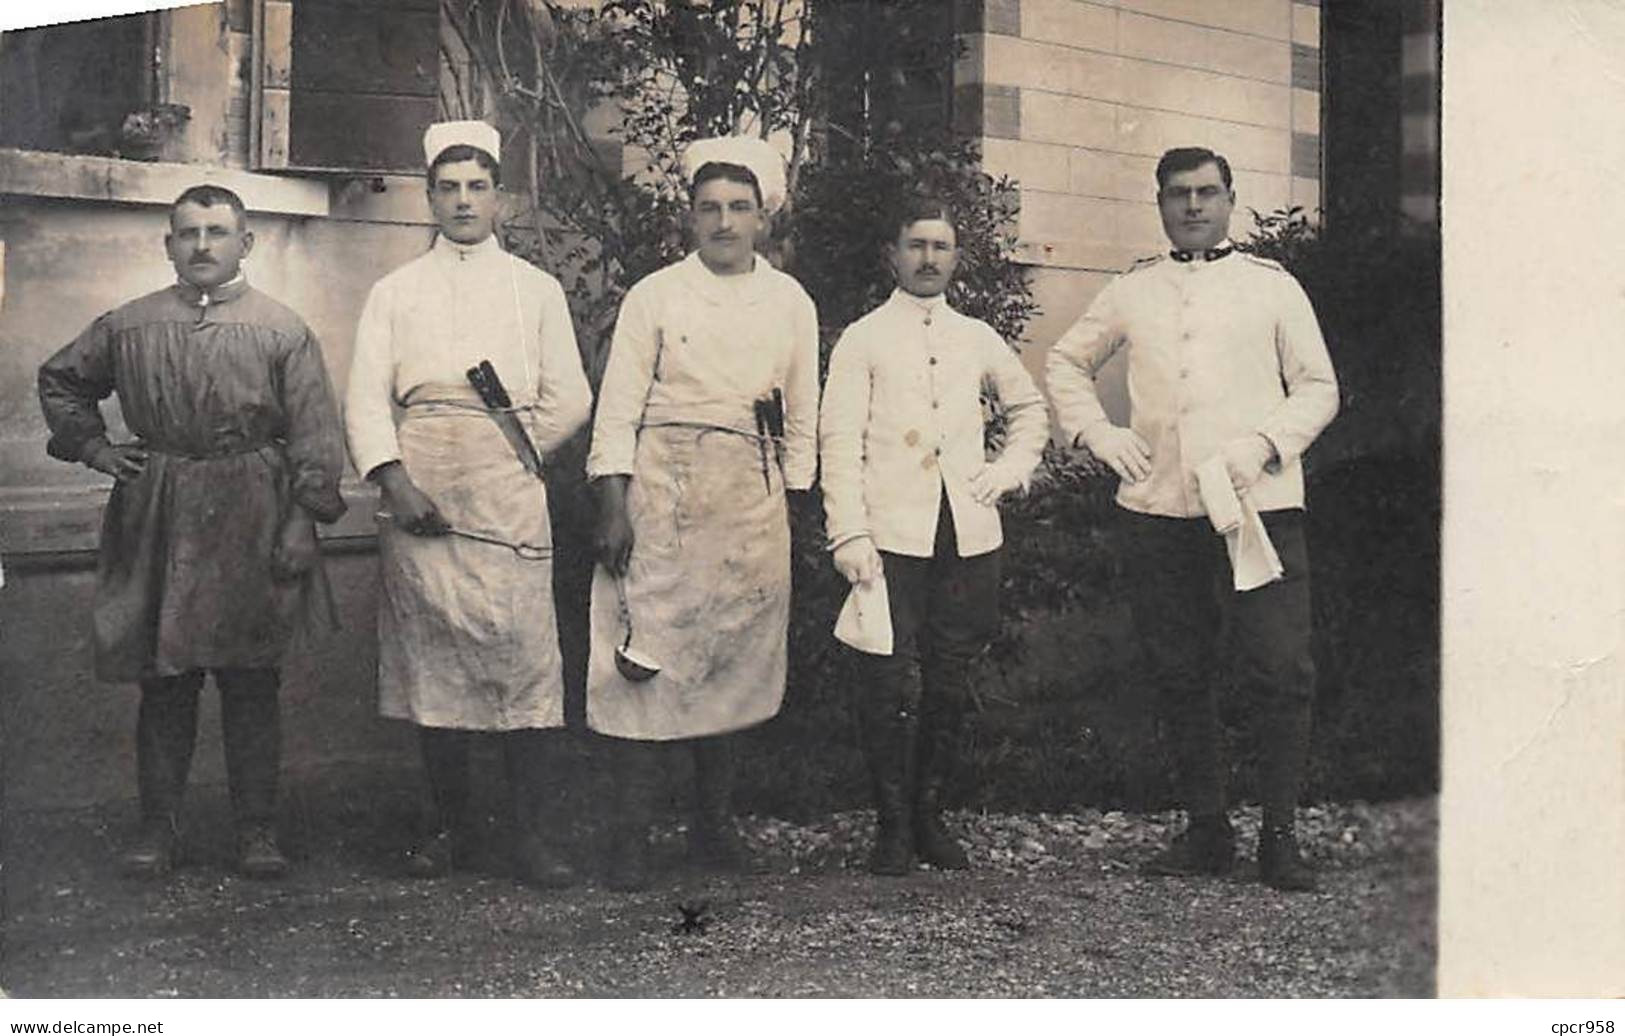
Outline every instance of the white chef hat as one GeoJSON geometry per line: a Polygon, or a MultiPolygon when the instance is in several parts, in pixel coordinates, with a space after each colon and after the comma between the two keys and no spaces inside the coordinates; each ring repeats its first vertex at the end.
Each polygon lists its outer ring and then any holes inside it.
{"type": "Polygon", "coordinates": [[[428,127],[423,138],[423,144],[426,168],[433,165],[436,158],[444,151],[453,146],[464,145],[484,151],[500,163],[500,133],[493,127],[482,120],[459,120],[435,123],[428,127]]]}
{"type": "Polygon", "coordinates": [[[770,213],[775,211],[784,203],[786,191],[785,159],[769,141],[753,136],[729,136],[710,138],[694,141],[683,152],[681,165],[684,178],[691,186],[696,173],[706,164],[716,162],[738,165],[748,169],[755,177],[762,196],[763,208],[770,213]]]}

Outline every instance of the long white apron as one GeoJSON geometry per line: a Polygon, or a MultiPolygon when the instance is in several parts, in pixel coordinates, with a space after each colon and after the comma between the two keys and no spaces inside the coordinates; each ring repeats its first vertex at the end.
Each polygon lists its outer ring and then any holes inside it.
{"type": "Polygon", "coordinates": [[[785,689],[790,586],[789,533],[782,474],[769,445],[766,481],[758,438],[716,428],[667,425],[640,428],[627,503],[636,540],[623,584],[634,633],[632,648],[661,666],[658,675],[645,682],[629,682],[615,667],[614,655],[626,634],[613,577],[599,565],[593,584],[587,704],[588,726],[606,735],[639,740],[672,740],[725,733],[759,724],[778,713],[785,689]]]}
{"type": "MultiPolygon", "coordinates": [[[[563,680],[553,595],[551,558],[526,559],[508,547],[454,535],[420,538],[387,521],[380,528],[382,586],[379,613],[379,712],[426,726],[486,731],[563,726],[563,680]]],[[[551,548],[551,534],[545,485],[526,470],[498,426],[471,392],[451,402],[415,403],[407,407],[398,430],[400,448],[407,473],[454,528],[512,543],[551,548]]]]}

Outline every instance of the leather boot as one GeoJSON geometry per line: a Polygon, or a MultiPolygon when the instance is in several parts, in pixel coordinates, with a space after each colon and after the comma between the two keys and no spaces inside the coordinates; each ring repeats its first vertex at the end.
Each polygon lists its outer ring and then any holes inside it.
{"type": "Polygon", "coordinates": [[[173,868],[179,843],[179,817],[195,743],[198,697],[204,676],[200,671],[176,677],[142,681],[136,733],[138,786],[141,815],[140,830],[121,855],[121,867],[128,876],[145,879],[161,877],[173,868]]]}
{"type": "Polygon", "coordinates": [[[921,861],[939,869],[950,870],[967,869],[970,864],[965,850],[947,829],[942,820],[938,788],[934,786],[922,786],[916,798],[913,816],[913,830],[916,850],[921,861]]]}
{"type": "Polygon", "coordinates": [[[868,866],[873,875],[902,876],[912,872],[914,850],[910,812],[915,771],[919,677],[917,666],[881,664],[865,701],[864,719],[865,747],[871,773],[876,813],[875,839],[868,866]]]}
{"type": "Polygon", "coordinates": [[[542,888],[563,888],[575,883],[577,876],[562,850],[563,821],[560,808],[564,784],[556,752],[550,751],[555,732],[538,730],[511,731],[503,735],[504,756],[515,818],[514,869],[516,880],[542,888]]]}
{"type": "Polygon", "coordinates": [[[650,873],[648,840],[652,797],[654,793],[655,746],[645,742],[613,739],[611,752],[614,768],[615,810],[611,852],[606,882],[611,891],[634,892],[646,889],[650,883],[650,873]]]}
{"type": "Polygon", "coordinates": [[[736,872],[745,868],[746,856],[731,807],[731,793],[735,771],[734,748],[731,737],[721,736],[695,740],[693,746],[695,777],[695,808],[690,841],[690,856],[699,864],[719,871],[736,872]]]}
{"type": "Polygon", "coordinates": [[[285,874],[289,863],[278,846],[274,826],[280,762],[280,713],[278,697],[279,676],[275,669],[216,670],[215,679],[220,691],[223,737],[229,787],[238,834],[237,863],[239,872],[249,878],[276,878],[285,874]]]}
{"type": "Polygon", "coordinates": [[[1280,891],[1299,892],[1318,890],[1318,881],[1314,870],[1301,856],[1295,837],[1294,825],[1261,828],[1258,847],[1258,858],[1260,881],[1280,891]]]}
{"type": "Polygon", "coordinates": [[[135,836],[125,847],[120,858],[121,869],[127,877],[140,879],[154,879],[164,876],[174,867],[176,849],[179,838],[174,816],[144,818],[135,836]]]}
{"type": "Polygon", "coordinates": [[[1273,887],[1287,891],[1311,891],[1317,887],[1314,871],[1302,859],[1295,840],[1296,811],[1306,771],[1312,724],[1312,704],[1308,694],[1281,694],[1273,703],[1263,729],[1263,824],[1260,834],[1258,857],[1261,880],[1273,887]]]}
{"type": "Polygon", "coordinates": [[[968,690],[964,684],[966,669],[950,673],[932,666],[926,673],[933,678],[927,686],[922,707],[922,726],[918,743],[918,773],[912,820],[915,850],[921,861],[940,869],[958,870],[969,868],[969,860],[964,850],[943,824],[942,801],[945,789],[950,786],[962,751],[968,690]]]}
{"type": "Polygon", "coordinates": [[[469,752],[468,733],[460,730],[420,727],[419,736],[426,777],[434,804],[434,830],[426,840],[408,851],[405,862],[406,875],[413,878],[432,879],[448,876],[462,861],[467,821],[466,815],[469,792],[469,752]]]}
{"type": "Polygon", "coordinates": [[[1193,815],[1185,831],[1175,838],[1173,845],[1142,865],[1142,873],[1154,876],[1224,875],[1232,869],[1234,857],[1234,830],[1226,815],[1193,815]]]}

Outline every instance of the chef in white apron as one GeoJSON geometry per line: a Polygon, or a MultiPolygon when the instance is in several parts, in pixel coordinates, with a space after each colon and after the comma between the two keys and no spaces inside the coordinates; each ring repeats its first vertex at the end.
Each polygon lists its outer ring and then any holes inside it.
{"type": "Polygon", "coordinates": [[[609,879],[618,888],[646,885],[650,754],[643,742],[687,741],[695,748],[697,806],[691,848],[702,862],[727,869],[742,862],[728,799],[732,768],[724,735],[762,723],[778,713],[785,689],[790,581],[790,540],[785,491],[810,489],[816,467],[818,334],[814,304],[798,283],[755,252],[755,241],[784,194],[783,161],[768,143],[749,137],[697,141],[684,155],[696,252],[635,284],[622,303],[599,397],[587,470],[601,502],[600,559],[593,590],[586,720],[592,729],[617,741],[617,837],[609,879]]]}
{"type": "Polygon", "coordinates": [[[381,714],[418,724],[428,781],[436,804],[434,834],[408,857],[408,872],[426,878],[448,873],[464,846],[470,731],[500,732],[517,812],[516,874],[533,883],[558,886],[573,880],[547,809],[559,777],[541,732],[564,726],[562,670],[553,600],[550,523],[540,460],[587,420],[591,403],[563,290],[555,278],[504,251],[494,235],[500,175],[500,136],[484,122],[437,123],[424,135],[429,201],[440,231],[429,251],[384,277],[372,289],[361,317],[347,390],[346,423],[354,465],[382,488],[380,512],[379,693],[381,714]]]}

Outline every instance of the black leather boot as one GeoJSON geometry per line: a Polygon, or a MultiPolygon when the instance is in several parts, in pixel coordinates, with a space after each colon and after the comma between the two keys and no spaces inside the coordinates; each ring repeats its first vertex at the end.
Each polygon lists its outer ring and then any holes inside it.
{"type": "Polygon", "coordinates": [[[562,848],[565,825],[561,807],[565,784],[553,742],[564,735],[562,731],[520,730],[503,734],[503,750],[515,820],[513,857],[515,879],[542,888],[564,888],[576,883],[577,877],[562,848]]]}
{"type": "Polygon", "coordinates": [[[175,864],[175,853],[179,841],[176,817],[170,816],[144,817],[134,838],[127,843],[120,857],[121,868],[126,876],[141,879],[155,879],[168,874],[175,864]]]}
{"type": "Polygon", "coordinates": [[[715,870],[734,872],[745,869],[746,853],[737,829],[731,806],[731,794],[735,772],[734,747],[729,736],[697,739],[693,744],[695,779],[695,807],[690,842],[690,855],[695,862],[715,870]]]}
{"type": "Polygon", "coordinates": [[[220,690],[224,748],[230,792],[237,829],[237,867],[244,877],[261,879],[282,877],[290,867],[276,840],[275,817],[280,765],[280,712],[278,696],[279,676],[275,669],[217,670],[215,677],[220,690]]]}
{"type": "Polygon", "coordinates": [[[195,743],[198,697],[204,674],[197,672],[177,677],[143,681],[137,724],[137,771],[141,821],[136,837],[126,846],[119,859],[123,870],[130,878],[153,879],[165,875],[174,867],[179,843],[179,817],[195,743]]]}
{"type": "Polygon", "coordinates": [[[605,884],[613,891],[634,892],[647,889],[651,881],[648,840],[656,761],[654,744],[614,738],[611,749],[614,768],[615,809],[611,853],[605,884]]]}
{"type": "Polygon", "coordinates": [[[1315,871],[1302,857],[1297,844],[1293,825],[1267,826],[1259,832],[1258,857],[1260,881],[1280,891],[1299,892],[1317,891],[1318,883],[1315,871]]]}
{"type": "Polygon", "coordinates": [[[1260,879],[1266,884],[1283,891],[1312,891],[1319,887],[1314,871],[1302,858],[1295,839],[1296,811],[1307,765],[1312,723],[1310,699],[1306,696],[1283,695],[1274,704],[1266,726],[1263,749],[1264,763],[1263,825],[1260,832],[1258,855],[1260,879]]]}
{"type": "Polygon", "coordinates": [[[466,833],[469,786],[469,747],[467,731],[426,727],[420,727],[420,744],[426,775],[434,805],[434,830],[426,840],[408,851],[405,862],[406,876],[422,879],[434,879],[447,876],[461,863],[466,833]]]}
{"type": "Polygon", "coordinates": [[[1234,863],[1234,831],[1226,815],[1192,816],[1185,831],[1176,837],[1171,846],[1141,866],[1142,873],[1155,876],[1223,875],[1229,873],[1234,863]]]}
{"type": "Polygon", "coordinates": [[[882,665],[865,701],[864,720],[865,747],[871,774],[876,813],[875,841],[869,860],[869,872],[885,876],[901,876],[912,872],[914,852],[911,812],[917,745],[918,670],[899,672],[899,667],[882,665]]]}
{"type": "Polygon", "coordinates": [[[965,659],[957,672],[944,672],[942,666],[934,666],[926,671],[931,678],[922,701],[922,727],[918,741],[918,773],[912,816],[914,846],[919,859],[935,868],[956,870],[969,868],[969,860],[964,850],[942,822],[942,801],[945,789],[951,786],[965,739],[966,702],[968,687],[965,682],[970,660],[965,659]]]}
{"type": "Polygon", "coordinates": [[[912,820],[915,848],[920,860],[938,869],[955,870],[968,868],[970,864],[965,850],[947,829],[942,819],[937,786],[922,786],[916,798],[912,820]]]}

